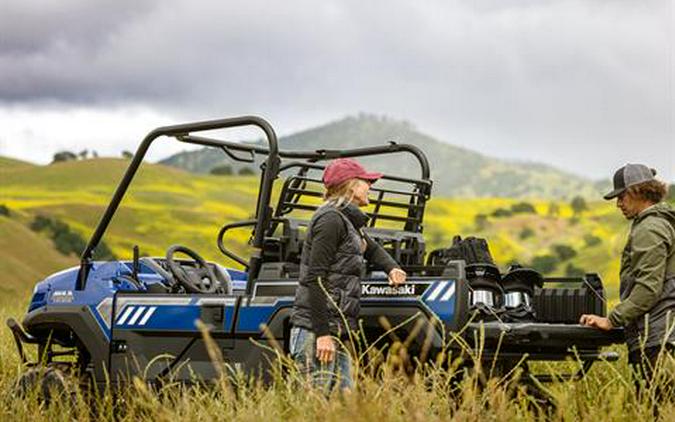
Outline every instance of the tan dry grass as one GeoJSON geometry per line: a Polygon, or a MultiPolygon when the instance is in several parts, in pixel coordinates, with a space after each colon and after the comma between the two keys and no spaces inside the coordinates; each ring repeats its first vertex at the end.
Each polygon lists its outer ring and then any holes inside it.
{"type": "MultiPolygon", "coordinates": [[[[15,381],[22,370],[8,330],[3,328],[0,332],[0,420],[25,421],[78,421],[101,420],[171,422],[186,420],[249,421],[270,420],[300,421],[315,420],[349,422],[383,420],[390,421],[535,421],[544,420],[567,421],[633,421],[652,420],[653,402],[648,396],[636,397],[625,358],[617,363],[599,362],[582,381],[554,383],[545,387],[559,405],[552,409],[542,405],[517,382],[521,375],[519,370],[504,378],[493,378],[483,385],[476,373],[468,374],[457,386],[450,381],[459,369],[452,365],[447,370],[428,365],[417,369],[412,375],[401,372],[399,363],[405,348],[394,346],[385,363],[375,371],[367,371],[357,365],[356,389],[348,393],[335,392],[328,400],[319,392],[306,388],[303,380],[286,356],[282,359],[271,384],[267,385],[233,372],[217,353],[210,355],[222,368],[224,376],[214,385],[185,386],[171,383],[158,391],[137,379],[120,393],[116,401],[109,392],[95,399],[86,399],[79,393],[74,406],[61,401],[46,407],[34,393],[21,399],[15,393],[15,381]]],[[[20,315],[24,307],[14,301],[1,300],[0,318],[20,315]]],[[[675,419],[675,407],[672,401],[659,405],[660,419],[666,421],[675,419]]],[[[663,374],[673,379],[672,359],[663,374]]],[[[560,365],[550,367],[539,365],[538,370],[564,370],[560,365]]],[[[571,362],[562,366],[574,368],[578,364],[571,362]]]]}

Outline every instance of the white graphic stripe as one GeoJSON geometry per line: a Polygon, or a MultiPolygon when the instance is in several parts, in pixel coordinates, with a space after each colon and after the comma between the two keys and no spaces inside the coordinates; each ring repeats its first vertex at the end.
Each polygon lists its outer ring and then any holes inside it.
{"type": "Polygon", "coordinates": [[[138,325],[141,326],[145,325],[157,308],[158,307],[154,306],[152,308],[151,306],[140,321],[138,325]]]}
{"type": "Polygon", "coordinates": [[[439,283],[439,284],[432,292],[427,298],[427,300],[432,301],[434,301],[446,287],[448,283],[448,281],[444,281],[439,283]]]}
{"type": "Polygon", "coordinates": [[[125,323],[125,322],[129,316],[133,311],[136,308],[133,306],[128,306],[122,314],[118,319],[116,323],[117,325],[121,325],[125,323]]]}
{"type": "Polygon", "coordinates": [[[147,308],[145,307],[139,307],[136,312],[130,320],[129,319],[128,325],[134,325],[139,318],[147,308]]]}
{"type": "Polygon", "coordinates": [[[455,292],[455,283],[452,283],[452,284],[448,290],[446,292],[441,298],[440,301],[446,301],[450,299],[454,294],[455,292]]]}

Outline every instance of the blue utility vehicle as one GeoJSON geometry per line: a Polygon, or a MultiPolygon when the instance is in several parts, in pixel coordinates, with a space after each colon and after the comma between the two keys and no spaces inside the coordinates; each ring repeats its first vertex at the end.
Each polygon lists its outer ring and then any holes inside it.
{"type": "MultiPolygon", "coordinates": [[[[367,232],[397,260],[408,274],[408,284],[390,288],[385,275],[364,263],[362,291],[362,339],[381,348],[396,338],[405,340],[413,360],[433,360],[440,350],[462,352],[462,343],[474,351],[481,346],[480,360],[506,363],[579,358],[584,364],[583,371],[568,376],[581,376],[597,359],[615,359],[617,355],[600,351],[603,346],[623,341],[620,329],[605,333],[576,324],[581,313],[606,314],[603,285],[598,275],[590,274],[580,278],[545,279],[531,294],[503,295],[473,286],[462,260],[443,260],[443,250],[427,251],[423,234],[424,212],[433,187],[426,155],[414,145],[390,143],[379,146],[345,150],[281,151],[271,124],[256,116],[246,116],[157,128],[148,134],[140,145],[81,256],[81,265],[51,275],[36,285],[23,321],[7,320],[27,369],[23,382],[39,380],[37,375],[67,370],[97,386],[122,385],[134,375],[154,384],[167,380],[191,382],[211,380],[219,375],[209,355],[201,328],[206,327],[224,359],[233,369],[266,377],[278,354],[288,350],[289,319],[298,278],[299,260],[309,216],[322,202],[321,172],[329,159],[392,154],[405,154],[419,166],[419,176],[414,178],[388,173],[372,189],[367,232]],[[167,246],[166,257],[138,257],[138,250],[129,251],[128,259],[108,262],[94,260],[94,253],[152,143],[161,139],[208,147],[237,161],[251,163],[262,156],[259,190],[254,219],[227,223],[218,231],[215,242],[222,254],[240,265],[239,270],[204,260],[198,252],[181,245],[167,246]],[[247,144],[200,136],[203,131],[254,126],[263,132],[266,143],[247,144]],[[233,251],[227,237],[234,230],[250,230],[250,245],[255,253],[243,257],[233,251]],[[529,306],[536,317],[529,321],[508,322],[499,317],[499,310],[504,306],[529,306]],[[39,361],[27,363],[24,347],[37,345],[39,361]],[[494,310],[494,318],[483,318],[475,309],[494,310]]],[[[482,276],[473,269],[471,277],[482,276]]]]}

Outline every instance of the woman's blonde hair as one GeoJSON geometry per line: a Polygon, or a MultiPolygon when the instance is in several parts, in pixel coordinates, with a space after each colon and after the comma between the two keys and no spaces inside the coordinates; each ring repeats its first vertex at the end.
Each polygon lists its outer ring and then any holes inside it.
{"type": "Polygon", "coordinates": [[[329,204],[339,208],[348,205],[354,197],[354,187],[359,182],[359,178],[353,178],[335,186],[327,187],[324,193],[324,199],[325,201],[323,205],[327,205],[329,204]]]}

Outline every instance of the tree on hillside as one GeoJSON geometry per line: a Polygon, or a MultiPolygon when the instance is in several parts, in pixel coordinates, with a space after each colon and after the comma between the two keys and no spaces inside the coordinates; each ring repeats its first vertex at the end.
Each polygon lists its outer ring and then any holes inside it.
{"type": "Polygon", "coordinates": [[[248,167],[244,167],[239,170],[238,174],[242,176],[247,176],[254,175],[255,173],[255,172],[252,168],[248,167]]]}
{"type": "Polygon", "coordinates": [[[233,170],[231,166],[229,165],[222,165],[220,166],[214,167],[214,168],[210,170],[210,174],[215,175],[231,175],[233,174],[233,170]]]}
{"type": "Polygon", "coordinates": [[[563,244],[555,244],[552,248],[554,252],[558,257],[562,261],[572,258],[578,253],[571,247],[567,245],[563,244]]]}
{"type": "Polygon", "coordinates": [[[89,150],[87,149],[83,149],[85,150],[80,151],[78,155],[81,160],[85,160],[88,159],[89,154],[89,150]]]}
{"type": "Polygon", "coordinates": [[[584,276],[585,272],[582,268],[577,267],[573,264],[572,263],[568,263],[565,269],[565,275],[568,277],[580,277],[584,276]]]}
{"type": "Polygon", "coordinates": [[[487,215],[483,214],[477,214],[474,218],[475,227],[478,231],[482,230],[486,228],[488,224],[488,219],[487,215]]]}
{"type": "Polygon", "coordinates": [[[49,218],[41,215],[37,215],[31,223],[29,227],[34,231],[40,231],[51,228],[52,224],[52,220],[49,218]]]}
{"type": "Polygon", "coordinates": [[[579,216],[583,213],[582,212],[587,210],[588,209],[587,204],[584,198],[580,196],[575,196],[572,200],[570,204],[572,209],[575,216],[579,216]]]}
{"type": "Polygon", "coordinates": [[[544,274],[552,272],[556,267],[558,263],[558,259],[554,256],[550,255],[543,255],[539,256],[536,256],[532,261],[530,266],[539,272],[544,274]]]}
{"type": "Polygon", "coordinates": [[[519,235],[520,240],[524,240],[533,236],[534,236],[535,232],[531,227],[524,227],[521,231],[519,235]]]}
{"type": "Polygon", "coordinates": [[[513,204],[510,208],[512,212],[515,213],[531,213],[536,214],[536,210],[534,206],[531,204],[527,202],[521,202],[513,204]]]}
{"type": "MultiPolygon", "coordinates": [[[[55,218],[41,215],[36,215],[30,225],[31,230],[38,232],[46,232],[52,240],[56,249],[63,255],[79,255],[86,246],[86,240],[78,233],[72,230],[68,224],[55,218]]],[[[102,240],[96,248],[96,259],[116,259],[110,248],[102,240]]]]}
{"type": "Polygon", "coordinates": [[[125,150],[121,152],[121,154],[122,158],[127,159],[131,159],[133,157],[133,153],[127,150],[125,150]]]}
{"type": "Polygon", "coordinates": [[[73,161],[77,160],[78,156],[74,153],[70,151],[67,151],[63,150],[65,151],[60,151],[54,154],[53,157],[52,164],[55,163],[60,162],[73,161]]]}
{"type": "Polygon", "coordinates": [[[587,234],[585,235],[584,236],[584,241],[586,245],[586,246],[591,247],[599,244],[602,243],[602,239],[599,237],[592,234],[587,234]]]}
{"type": "Polygon", "coordinates": [[[491,216],[496,217],[508,217],[512,216],[513,212],[511,210],[502,208],[499,208],[492,212],[491,216]]]}

